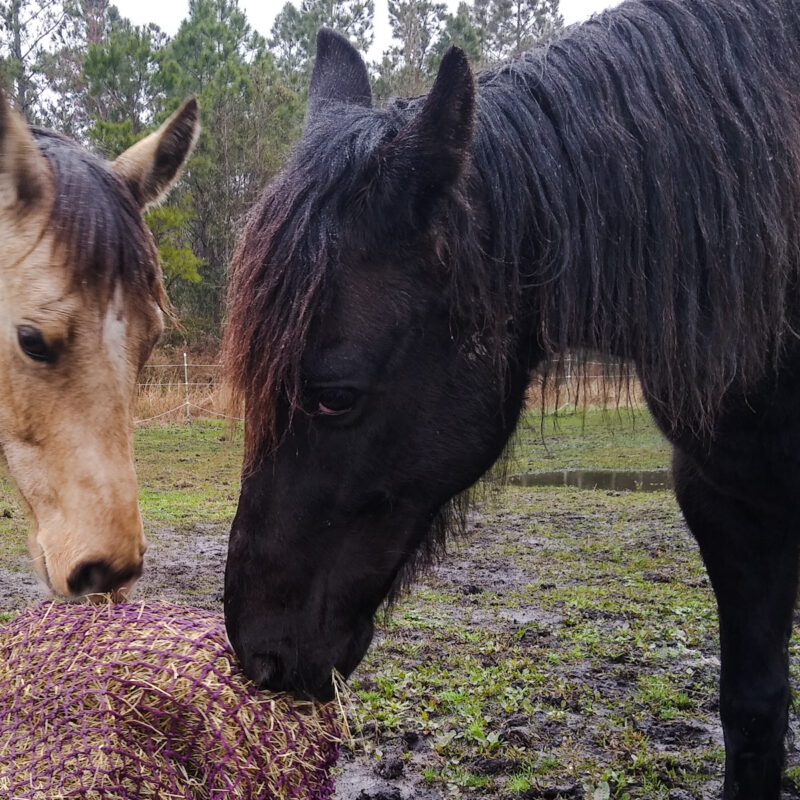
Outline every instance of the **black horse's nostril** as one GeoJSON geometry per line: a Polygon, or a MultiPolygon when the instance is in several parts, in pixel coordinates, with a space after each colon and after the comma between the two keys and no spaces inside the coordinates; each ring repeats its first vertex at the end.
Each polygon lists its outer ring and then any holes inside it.
{"type": "Polygon", "coordinates": [[[297,698],[307,700],[313,698],[325,702],[332,700],[335,694],[331,678],[332,670],[325,671],[322,679],[314,678],[286,661],[276,653],[257,653],[243,658],[241,663],[244,671],[258,689],[276,692],[288,692],[297,698]]]}
{"type": "Polygon", "coordinates": [[[141,564],[121,570],[115,569],[103,561],[91,561],[79,565],[72,572],[67,581],[70,592],[74,595],[84,595],[88,594],[110,592],[120,587],[141,575],[142,569],[141,564]]]}
{"type": "Polygon", "coordinates": [[[244,670],[258,688],[264,690],[280,691],[284,689],[284,669],[280,659],[276,654],[268,653],[266,654],[254,654],[243,662],[244,670]]]}

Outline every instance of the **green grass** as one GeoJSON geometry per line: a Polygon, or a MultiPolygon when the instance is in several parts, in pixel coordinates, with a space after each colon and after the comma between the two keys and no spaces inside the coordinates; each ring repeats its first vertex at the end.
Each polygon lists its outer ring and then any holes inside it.
{"type": "MultiPolygon", "coordinates": [[[[701,790],[720,770],[720,749],[715,743],[693,740],[667,748],[652,741],[693,720],[716,726],[716,620],[714,602],[699,556],[670,493],[595,492],[561,488],[493,489],[486,492],[473,536],[450,557],[477,571],[500,569],[517,576],[506,584],[480,586],[465,599],[462,585],[448,571],[426,579],[396,608],[355,677],[357,727],[376,723],[385,739],[409,730],[422,732],[439,767],[425,770],[426,781],[439,785],[448,797],[548,797],[560,787],[581,786],[587,797],[664,799],[673,787],[701,790]],[[505,759],[509,767],[491,775],[475,775],[480,758],[505,759]]],[[[509,472],[580,468],[659,469],[669,465],[669,448],[646,414],[591,412],[556,418],[528,415],[523,421],[509,465],[509,472]]]]}
{"type": "Polygon", "coordinates": [[[221,422],[204,421],[193,423],[189,426],[159,426],[137,430],[135,436],[135,456],[140,485],[140,503],[145,524],[183,524],[194,521],[206,523],[229,522],[235,512],[239,492],[242,451],[242,434],[240,425],[233,426],[221,422]]]}
{"type": "Polygon", "coordinates": [[[481,782],[482,792],[512,797],[579,782],[590,797],[608,787],[608,798],[664,798],[672,787],[699,787],[719,771],[717,746],[694,741],[678,752],[651,746],[648,731],[669,732],[671,725],[686,719],[717,724],[713,706],[716,695],[716,623],[713,598],[694,547],[670,493],[608,493],[551,488],[503,491],[478,517],[480,528],[454,559],[480,570],[497,564],[520,573],[514,580],[465,596],[455,571],[429,577],[398,607],[355,677],[358,721],[363,727],[376,720],[387,739],[408,730],[421,731],[445,769],[427,776],[455,796],[474,788],[474,765],[480,757],[507,758],[510,768],[481,782]],[[525,742],[509,736],[509,726],[526,728],[525,742]],[[509,548],[509,537],[521,546],[509,548]]]}
{"type": "Polygon", "coordinates": [[[627,469],[646,470],[666,468],[670,461],[670,448],[646,410],[605,410],[580,411],[542,416],[536,411],[524,414],[513,441],[509,467],[511,472],[528,472],[573,469],[627,469]]]}

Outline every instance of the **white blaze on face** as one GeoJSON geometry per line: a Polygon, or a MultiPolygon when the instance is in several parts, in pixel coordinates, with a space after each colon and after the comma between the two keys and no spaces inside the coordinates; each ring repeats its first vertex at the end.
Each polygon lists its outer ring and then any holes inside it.
{"type": "Polygon", "coordinates": [[[127,329],[123,294],[121,285],[118,281],[113,296],[107,308],[103,328],[103,341],[111,364],[116,374],[120,390],[125,391],[128,367],[128,361],[126,348],[127,329]]]}

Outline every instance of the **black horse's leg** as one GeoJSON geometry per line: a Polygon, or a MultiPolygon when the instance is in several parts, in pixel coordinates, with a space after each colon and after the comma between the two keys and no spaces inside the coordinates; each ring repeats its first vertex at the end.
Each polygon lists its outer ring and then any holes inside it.
{"type": "Polygon", "coordinates": [[[769,512],[748,503],[746,492],[724,493],[711,486],[694,470],[688,458],[676,449],[674,460],[676,494],[690,529],[698,542],[717,598],[720,626],[721,658],[720,706],[726,751],[724,800],[775,800],[779,799],[790,694],[788,675],[788,646],[797,587],[798,547],[792,518],[786,509],[769,512]]]}

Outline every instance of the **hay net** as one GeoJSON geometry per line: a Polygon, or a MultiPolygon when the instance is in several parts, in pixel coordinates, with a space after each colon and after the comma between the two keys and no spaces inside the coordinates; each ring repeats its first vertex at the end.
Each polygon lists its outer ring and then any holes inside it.
{"type": "Polygon", "coordinates": [[[244,676],[226,640],[222,618],[196,609],[163,603],[104,605],[47,604],[29,609],[0,630],[0,796],[5,800],[59,800],[66,797],[87,800],[219,800],[226,798],[253,800],[326,800],[334,794],[330,771],[337,758],[339,737],[336,714],[330,706],[298,702],[287,696],[259,692],[244,676]]]}

